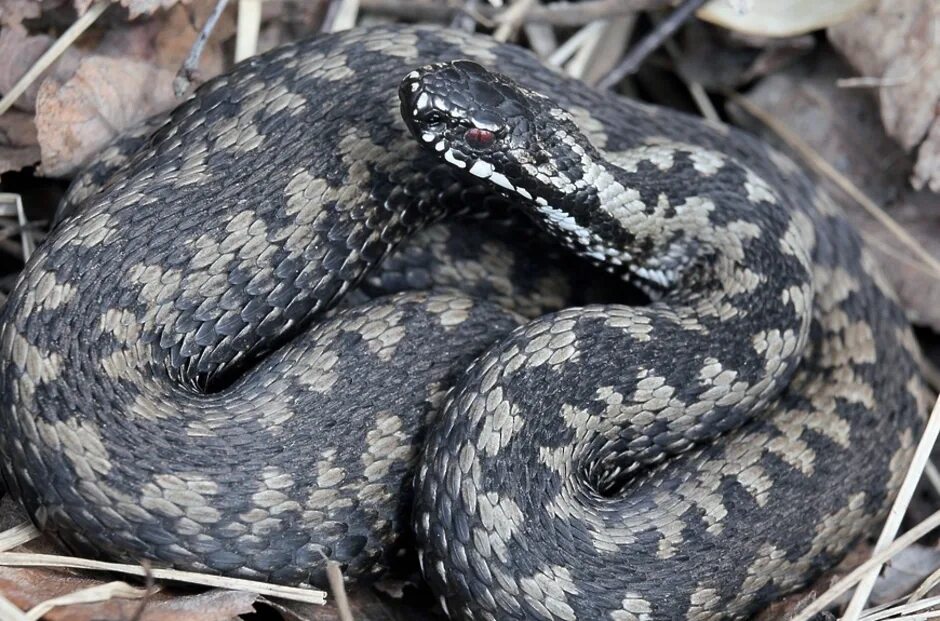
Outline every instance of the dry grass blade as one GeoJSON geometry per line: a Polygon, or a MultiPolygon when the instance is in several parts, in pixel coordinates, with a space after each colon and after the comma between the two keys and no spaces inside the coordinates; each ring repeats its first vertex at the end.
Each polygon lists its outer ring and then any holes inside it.
{"type": "Polygon", "coordinates": [[[327,576],[336,607],[341,621],[354,621],[348,598],[345,589],[342,573],[339,564],[334,561],[327,562],[327,576]]]}
{"type": "Polygon", "coordinates": [[[689,19],[696,10],[705,4],[706,0],[683,0],[681,4],[664,19],[657,23],[653,30],[637,43],[621,61],[619,65],[612,70],[598,82],[598,87],[602,89],[611,89],[627,76],[637,71],[644,60],[689,19]]]}
{"type": "Polygon", "coordinates": [[[940,472],[934,464],[929,460],[925,468],[925,476],[930,483],[935,494],[940,498],[940,472]]]}
{"type": "Polygon", "coordinates": [[[91,7],[72,24],[32,66],[0,100],[0,114],[6,112],[13,104],[40,75],[86,30],[87,30],[111,3],[101,0],[91,7]]]}
{"type": "Polygon", "coordinates": [[[537,2],[534,0],[516,0],[513,4],[497,17],[497,21],[499,25],[493,34],[493,38],[499,41],[505,42],[516,33],[528,13],[537,2]]]}
{"type": "Polygon", "coordinates": [[[39,537],[40,533],[33,525],[28,522],[24,522],[0,533],[0,552],[5,552],[39,537]]]}
{"type": "MultiPolygon", "coordinates": [[[[907,600],[907,603],[914,603],[924,599],[924,597],[940,583],[940,569],[938,569],[930,574],[912,594],[907,600]]],[[[934,600],[939,598],[930,598],[934,600]]]]}
{"type": "Polygon", "coordinates": [[[829,179],[867,211],[931,268],[936,276],[940,279],[940,262],[928,252],[890,216],[870,199],[856,186],[816,152],[813,148],[780,122],[765,111],[737,93],[729,92],[727,96],[749,114],[763,123],[799,154],[816,172],[829,179]]]}
{"type": "Polygon", "coordinates": [[[898,621],[916,619],[934,618],[940,616],[940,612],[934,612],[926,615],[917,613],[922,613],[935,606],[940,604],[940,597],[922,600],[915,603],[885,607],[873,613],[863,616],[860,621],[882,621],[889,620],[898,621]]]}
{"type": "MultiPolygon", "coordinates": [[[[538,4],[527,13],[524,19],[525,23],[544,24],[567,27],[578,27],[596,20],[634,14],[641,11],[662,9],[670,7],[670,0],[581,0],[576,2],[566,2],[562,1],[544,5],[538,4]]],[[[404,17],[410,20],[435,21],[444,21],[452,19],[455,14],[463,10],[459,3],[422,0],[360,0],[361,7],[370,13],[392,17],[404,17]]],[[[494,7],[483,5],[473,12],[475,18],[482,21],[489,20],[499,14],[494,7]]]]}
{"type": "Polygon", "coordinates": [[[235,51],[234,57],[235,62],[239,62],[256,54],[262,19],[262,0],[239,0],[238,9],[235,51]]]}
{"type": "Polygon", "coordinates": [[[29,226],[29,222],[26,216],[21,196],[13,193],[0,193],[0,206],[7,205],[16,216],[18,222],[21,241],[21,247],[22,257],[24,262],[28,260],[35,248],[35,244],[29,226]]]}
{"type": "Polygon", "coordinates": [[[885,549],[836,582],[826,591],[796,615],[790,618],[790,621],[809,621],[817,614],[823,611],[843,594],[860,581],[871,569],[880,567],[884,563],[931,531],[940,526],[940,510],[939,510],[906,532],[885,549]]]}
{"type": "Polygon", "coordinates": [[[79,590],[72,593],[47,600],[35,606],[28,611],[25,616],[30,621],[37,621],[54,608],[69,605],[95,603],[117,598],[128,599],[139,599],[147,596],[151,591],[146,588],[134,587],[124,582],[117,581],[79,590]]]}
{"type": "Polygon", "coordinates": [[[547,63],[554,66],[560,66],[566,62],[583,46],[600,35],[603,31],[605,26],[605,21],[596,21],[584,26],[570,37],[551,54],[547,60],[547,63]]]}
{"type": "Polygon", "coordinates": [[[323,30],[326,32],[337,32],[353,28],[356,24],[360,8],[359,0],[336,0],[330,5],[330,9],[325,21],[323,30]]]}
{"type": "MultiPolygon", "coordinates": [[[[265,583],[246,579],[229,578],[213,575],[167,569],[153,569],[149,571],[155,579],[169,580],[210,587],[249,592],[272,597],[314,604],[325,604],[327,593],[311,588],[291,587],[265,583]]],[[[59,567],[113,572],[146,577],[148,571],[142,566],[97,561],[74,557],[44,554],[17,553],[3,552],[0,556],[0,566],[59,567]]]]}

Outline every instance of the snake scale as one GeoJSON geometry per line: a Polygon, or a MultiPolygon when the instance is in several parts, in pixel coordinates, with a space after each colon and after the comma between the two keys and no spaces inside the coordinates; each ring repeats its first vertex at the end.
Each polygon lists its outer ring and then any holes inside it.
{"type": "Polygon", "coordinates": [[[426,579],[451,617],[471,619],[741,619],[832,565],[882,514],[901,480],[925,411],[915,341],[899,306],[859,238],[825,194],[787,158],[738,131],[599,92],[550,70],[521,48],[436,27],[382,25],[300,41],[253,58],[197,89],[97,191],[78,183],[83,199],[30,260],[3,311],[0,345],[0,443],[3,482],[44,532],[75,552],[279,582],[323,584],[325,559],[337,559],[350,580],[370,580],[413,544],[426,579]],[[584,271],[639,286],[647,304],[594,303],[584,271]]]}

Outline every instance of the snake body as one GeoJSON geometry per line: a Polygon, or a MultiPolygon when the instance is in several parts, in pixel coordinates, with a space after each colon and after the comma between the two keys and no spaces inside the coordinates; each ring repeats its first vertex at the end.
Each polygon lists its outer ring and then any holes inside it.
{"type": "Polygon", "coordinates": [[[585,87],[550,70],[520,48],[439,28],[385,25],[298,42],[241,63],[178,107],[98,192],[90,192],[30,260],[3,312],[0,345],[0,447],[3,481],[39,526],[69,550],[287,583],[323,583],[325,560],[337,559],[350,579],[366,580],[381,572],[413,529],[425,577],[451,616],[470,619],[739,619],[832,565],[882,515],[907,466],[924,411],[916,345],[903,314],[858,236],[823,192],[786,158],[745,134],[585,87]],[[589,304],[579,281],[563,269],[575,256],[649,293],[649,305],[589,304]],[[488,242],[485,222],[434,224],[446,215],[508,211],[510,224],[488,242]],[[528,235],[543,228],[554,242],[528,235]]]}

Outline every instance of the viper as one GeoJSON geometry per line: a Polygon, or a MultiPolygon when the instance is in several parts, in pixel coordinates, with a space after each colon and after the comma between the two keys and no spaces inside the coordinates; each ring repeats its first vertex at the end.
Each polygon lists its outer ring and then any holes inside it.
{"type": "Polygon", "coordinates": [[[426,579],[448,615],[468,619],[739,620],[829,568],[881,518],[903,475],[925,411],[915,342],[900,306],[859,237],[823,190],[787,158],[742,132],[589,88],[545,66],[522,48],[436,27],[381,25],[305,40],[255,57],[203,85],[120,162],[77,183],[65,217],[26,265],[0,319],[0,473],[38,527],[65,548],[83,554],[287,583],[323,584],[326,560],[337,560],[349,580],[368,581],[414,545],[426,579]],[[608,274],[601,301],[588,291],[597,272],[608,274]],[[618,295],[635,285],[645,296],[628,305],[618,295]]]}

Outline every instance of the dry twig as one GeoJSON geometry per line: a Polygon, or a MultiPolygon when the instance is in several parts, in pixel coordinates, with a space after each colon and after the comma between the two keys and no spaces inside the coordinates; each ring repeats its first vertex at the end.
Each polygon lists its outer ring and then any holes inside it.
{"type": "Polygon", "coordinates": [[[173,83],[174,92],[177,97],[182,97],[193,81],[198,80],[198,66],[203,49],[223,12],[229,0],[217,0],[216,4],[197,37],[188,55],[176,76],[173,83]]]}
{"type": "Polygon", "coordinates": [[[340,566],[336,561],[328,561],[326,571],[331,592],[334,598],[335,604],[341,621],[354,621],[346,591],[340,566]]]}
{"type": "Polygon", "coordinates": [[[644,60],[678,29],[681,25],[687,21],[697,9],[701,7],[707,0],[684,0],[681,5],[656,25],[652,31],[631,49],[618,66],[609,73],[598,83],[598,87],[604,89],[610,89],[627,76],[636,72],[644,60]]]}

